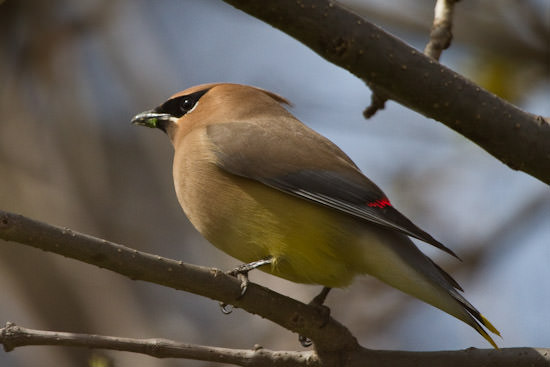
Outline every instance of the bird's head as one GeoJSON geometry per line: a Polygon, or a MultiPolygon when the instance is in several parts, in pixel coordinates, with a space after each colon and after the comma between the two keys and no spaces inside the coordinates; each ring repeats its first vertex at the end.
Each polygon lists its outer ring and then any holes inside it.
{"type": "Polygon", "coordinates": [[[279,111],[284,109],[279,104],[290,104],[286,100],[275,94],[262,89],[243,85],[226,83],[213,83],[200,85],[189,88],[172,96],[164,103],[153,109],[142,112],[132,118],[131,123],[162,130],[174,141],[176,135],[184,135],[195,128],[212,124],[238,121],[260,115],[273,110],[279,111]]]}

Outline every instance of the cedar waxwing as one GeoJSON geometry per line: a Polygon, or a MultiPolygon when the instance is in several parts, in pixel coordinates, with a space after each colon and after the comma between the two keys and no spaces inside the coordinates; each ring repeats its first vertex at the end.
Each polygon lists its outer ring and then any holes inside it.
{"type": "Polygon", "coordinates": [[[496,344],[481,325],[494,333],[500,335],[487,319],[459,293],[462,289],[454,279],[418,249],[408,236],[422,240],[456,257],[452,251],[415,225],[392,206],[386,195],[362,173],[349,157],[334,144],[299,121],[281,105],[289,103],[280,96],[264,90],[244,85],[219,83],[196,86],[176,94],[157,108],[133,117],[132,123],[162,130],[168,135],[175,149],[173,172],[176,193],[183,210],[197,230],[216,247],[245,263],[253,263],[246,270],[261,266],[261,270],[294,282],[316,284],[328,287],[346,287],[358,274],[369,274],[394,287],[442,310],[470,325],[497,349],[496,344]]]}

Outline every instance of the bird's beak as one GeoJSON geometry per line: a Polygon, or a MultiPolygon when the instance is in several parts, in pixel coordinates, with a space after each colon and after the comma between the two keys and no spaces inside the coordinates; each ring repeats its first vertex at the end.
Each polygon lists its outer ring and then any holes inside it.
{"type": "Polygon", "coordinates": [[[171,115],[164,113],[158,113],[153,110],[148,110],[137,115],[132,118],[131,123],[133,124],[145,126],[151,128],[160,128],[159,122],[164,121],[169,121],[172,117],[171,115]]]}

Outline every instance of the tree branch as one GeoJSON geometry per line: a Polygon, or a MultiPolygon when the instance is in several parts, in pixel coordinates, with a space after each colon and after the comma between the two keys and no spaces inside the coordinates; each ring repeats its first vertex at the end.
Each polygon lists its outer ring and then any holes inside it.
{"type": "Polygon", "coordinates": [[[137,339],[85,334],[47,331],[23,328],[8,322],[5,327],[0,329],[0,341],[6,351],[11,351],[16,347],[46,345],[82,347],[123,351],[145,354],[158,358],[181,358],[233,364],[241,366],[299,367],[336,366],[358,367],[365,366],[367,360],[369,366],[385,367],[440,366],[453,367],[476,366],[495,366],[506,367],[519,366],[546,367],[550,361],[550,350],[533,348],[512,348],[500,350],[483,350],[472,348],[460,351],[422,352],[380,351],[358,348],[353,350],[321,355],[311,351],[273,351],[259,347],[252,350],[224,348],[183,343],[165,339],[137,339]]]}
{"type": "Polygon", "coordinates": [[[6,351],[10,351],[17,347],[28,346],[50,345],[95,348],[131,352],[143,354],[158,358],[180,358],[233,364],[241,366],[273,366],[296,367],[305,365],[314,367],[320,365],[317,357],[314,352],[310,351],[297,352],[293,351],[276,352],[259,347],[253,350],[233,349],[182,343],[164,339],[138,339],[75,333],[46,331],[29,329],[17,326],[12,323],[7,323],[5,327],[0,329],[0,341],[6,351]]]}
{"type": "MultiPolygon", "coordinates": [[[[460,0],[437,0],[434,12],[434,20],[430,34],[430,39],[424,51],[424,54],[434,59],[439,61],[442,51],[450,46],[452,38],[452,19],[454,4],[460,0]]],[[[369,83],[368,84],[372,91],[371,100],[371,104],[364,110],[363,114],[366,119],[371,118],[379,110],[385,108],[385,104],[389,98],[373,84],[369,83]]]]}
{"type": "Polygon", "coordinates": [[[434,19],[430,34],[430,39],[424,51],[424,54],[436,60],[439,60],[441,55],[442,51],[450,46],[452,38],[452,21],[454,8],[454,4],[460,0],[437,0],[434,12],[434,19]]]}
{"type": "Polygon", "coordinates": [[[240,298],[240,282],[234,277],[230,276],[219,270],[194,265],[135,250],[121,245],[63,228],[36,221],[25,217],[0,210],[0,239],[17,242],[104,268],[126,276],[134,280],[142,280],[207,297],[244,309],[250,313],[259,315],[312,340],[317,349],[330,351],[342,349],[352,349],[357,347],[357,341],[349,330],[333,319],[326,316],[322,309],[302,303],[253,283],[248,286],[246,294],[240,298]]]}
{"type": "Polygon", "coordinates": [[[541,117],[525,112],[496,96],[416,50],[335,2],[324,0],[223,0],[249,14],[268,23],[295,38],[329,61],[344,68],[382,92],[383,97],[388,97],[426,116],[437,120],[469,139],[513,169],[523,171],[550,185],[550,122],[541,117]]]}
{"type": "Polygon", "coordinates": [[[470,349],[462,351],[422,352],[378,351],[361,348],[348,330],[332,318],[326,319],[326,315],[316,307],[307,305],[250,282],[246,295],[238,300],[234,299],[240,294],[240,281],[218,270],[192,265],[131,249],[124,246],[73,231],[32,220],[25,217],[0,210],[0,239],[14,241],[108,269],[136,280],[143,280],[204,296],[237,306],[266,318],[288,329],[310,338],[315,344],[315,353],[245,351],[185,344],[160,339],[140,340],[79,334],[35,331],[19,328],[11,324],[0,330],[0,341],[7,351],[21,345],[61,345],[82,346],[133,351],[146,354],[157,353],[157,357],[169,357],[181,353],[181,358],[234,358],[233,362],[244,366],[251,365],[276,366],[288,356],[289,360],[302,366],[316,366],[318,362],[324,366],[363,366],[366,360],[377,366],[437,366],[443,363],[447,366],[458,366],[488,364],[503,366],[514,366],[521,362],[534,366],[546,366],[550,361],[550,349],[515,348],[498,351],[470,349]],[[210,352],[219,353],[219,357],[208,357],[210,352]],[[254,361],[265,364],[255,364],[243,356],[248,356],[254,361]]]}

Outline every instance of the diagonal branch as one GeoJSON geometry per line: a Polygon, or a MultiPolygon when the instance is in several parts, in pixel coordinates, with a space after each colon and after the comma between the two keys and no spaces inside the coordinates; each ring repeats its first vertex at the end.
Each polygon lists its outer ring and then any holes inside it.
{"type": "MultiPolygon", "coordinates": [[[[442,51],[450,46],[452,38],[452,19],[455,2],[460,0],[437,0],[434,12],[434,20],[430,34],[430,39],[424,50],[424,54],[434,59],[439,61],[442,51]]],[[[363,113],[364,117],[368,119],[374,115],[379,110],[384,108],[389,97],[383,95],[383,92],[379,90],[374,84],[368,84],[372,91],[371,100],[371,104],[367,107],[363,113]]]]}
{"type": "Polygon", "coordinates": [[[388,97],[426,116],[439,121],[474,142],[511,168],[523,171],[550,185],[550,122],[543,118],[523,111],[435,61],[335,2],[326,0],[223,0],[237,8],[272,25],[300,41],[329,61],[344,68],[380,91],[384,97],[388,97]]]}
{"type": "Polygon", "coordinates": [[[360,347],[347,329],[330,317],[327,322],[326,315],[315,306],[309,306],[250,282],[246,295],[237,301],[236,296],[240,294],[240,282],[218,270],[196,266],[131,249],[124,246],[73,231],[32,220],[25,217],[0,210],[0,239],[14,241],[102,267],[137,280],[143,280],[201,295],[237,306],[266,318],[290,330],[298,332],[314,341],[316,350],[312,353],[243,351],[185,344],[164,340],[140,340],[89,335],[38,331],[19,328],[11,324],[0,330],[0,342],[7,351],[21,345],[70,345],[134,351],[141,353],[157,353],[157,357],[176,357],[201,359],[210,353],[224,353],[229,358],[236,358],[242,352],[252,359],[244,358],[240,362],[236,359],[231,362],[245,366],[254,365],[277,366],[287,355],[297,365],[307,366],[319,364],[326,366],[340,366],[345,360],[348,366],[363,366],[366,360],[377,366],[396,366],[406,367],[420,365],[429,366],[466,366],[492,363],[501,366],[529,365],[538,367],[547,366],[550,361],[550,349],[516,348],[502,350],[497,353],[493,350],[474,350],[431,352],[377,351],[360,347]],[[162,352],[149,351],[158,347],[162,352]]]}
{"type": "Polygon", "coordinates": [[[317,348],[327,350],[352,349],[357,347],[357,341],[346,328],[332,318],[328,318],[318,307],[307,305],[258,285],[250,283],[244,296],[239,298],[241,290],[239,280],[219,270],[194,265],[135,250],[121,245],[63,228],[36,221],[25,217],[0,210],[0,238],[5,240],[19,242],[30,246],[78,260],[110,270],[126,276],[134,280],[142,280],[200,295],[242,308],[250,313],[259,315],[312,340],[317,348]]]}

